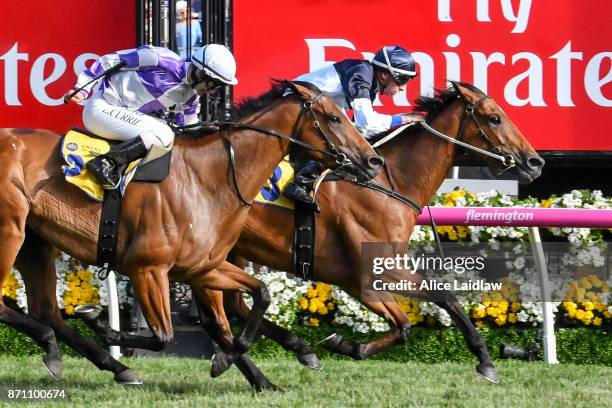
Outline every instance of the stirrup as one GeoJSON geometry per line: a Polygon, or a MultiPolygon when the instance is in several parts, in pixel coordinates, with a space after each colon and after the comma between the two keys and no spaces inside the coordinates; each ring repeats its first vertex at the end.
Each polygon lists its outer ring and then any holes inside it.
{"type": "Polygon", "coordinates": [[[113,190],[118,188],[121,180],[121,167],[117,168],[116,164],[109,157],[98,156],[86,164],[86,169],[93,174],[100,183],[103,189],[108,190],[113,190]],[[115,171],[118,171],[117,180],[114,184],[109,174],[115,171]]]}

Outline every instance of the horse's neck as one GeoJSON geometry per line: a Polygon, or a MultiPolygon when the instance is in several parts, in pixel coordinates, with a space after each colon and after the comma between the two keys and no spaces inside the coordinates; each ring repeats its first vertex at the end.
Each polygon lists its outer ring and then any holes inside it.
{"type": "MultiPolygon", "coordinates": [[[[235,171],[236,179],[240,193],[245,200],[250,201],[255,197],[272,173],[278,164],[289,151],[289,143],[274,136],[257,131],[237,128],[238,129],[230,129],[228,133],[222,134],[228,138],[234,151],[235,165],[226,175],[230,184],[230,189],[235,189],[230,172],[235,171]]],[[[293,110],[298,111],[292,106],[287,106],[287,102],[282,102],[263,113],[257,113],[243,120],[243,123],[269,129],[273,129],[284,135],[289,135],[295,120],[288,120],[292,115],[293,110]]],[[[225,146],[226,142],[222,141],[214,147],[218,149],[220,161],[230,164],[229,147],[225,146]]],[[[201,157],[206,157],[212,147],[205,145],[189,149],[197,148],[202,149],[201,157]]]]}
{"type": "MultiPolygon", "coordinates": [[[[413,199],[421,206],[427,205],[442,183],[454,161],[456,154],[456,145],[445,141],[431,134],[424,129],[413,134],[401,136],[394,143],[387,146],[382,151],[399,192],[413,199]]],[[[462,113],[460,104],[456,102],[451,105],[432,122],[432,127],[448,136],[455,136],[458,132],[462,113]]]]}

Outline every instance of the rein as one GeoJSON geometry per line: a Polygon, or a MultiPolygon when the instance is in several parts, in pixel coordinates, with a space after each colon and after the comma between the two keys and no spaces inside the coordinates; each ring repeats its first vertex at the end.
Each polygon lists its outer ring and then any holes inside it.
{"type": "Polygon", "coordinates": [[[504,173],[516,165],[515,159],[509,154],[501,155],[503,151],[501,147],[493,143],[483,130],[474,113],[475,109],[489,96],[484,95],[472,105],[466,103],[464,113],[461,120],[459,130],[456,138],[453,138],[438,131],[425,122],[420,122],[424,129],[432,134],[445,140],[481,154],[485,155],[500,161],[507,167],[498,174],[504,173]],[[481,139],[487,144],[487,150],[469,144],[462,141],[466,117],[471,117],[477,128],[477,133],[481,139]]]}
{"type": "MultiPolygon", "coordinates": [[[[229,132],[228,128],[253,130],[258,132],[277,137],[278,138],[303,147],[307,149],[324,155],[331,156],[340,167],[348,166],[352,163],[343,153],[340,153],[327,134],[323,131],[312,107],[314,103],[324,95],[321,91],[315,98],[304,101],[295,123],[292,136],[288,136],[274,129],[259,126],[251,124],[231,121],[222,121],[218,122],[219,126],[224,128],[225,132],[223,139],[229,153],[229,160],[232,173],[232,178],[235,189],[242,206],[246,207],[250,207],[252,203],[247,202],[241,194],[238,184],[235,167],[235,152],[229,137],[229,132]],[[313,120],[313,125],[326,144],[327,150],[321,149],[317,147],[296,138],[300,123],[305,111],[311,113],[313,120]]],[[[183,129],[195,126],[193,125],[188,125],[183,127],[183,129]]],[[[199,127],[199,124],[194,125],[199,127]]]]}

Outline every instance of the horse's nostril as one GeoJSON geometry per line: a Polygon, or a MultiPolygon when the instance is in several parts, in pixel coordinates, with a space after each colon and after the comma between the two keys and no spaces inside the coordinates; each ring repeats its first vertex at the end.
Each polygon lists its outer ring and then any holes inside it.
{"type": "Polygon", "coordinates": [[[537,156],[532,156],[534,157],[530,157],[527,161],[527,164],[529,168],[536,169],[540,168],[544,166],[545,162],[541,157],[537,156]]]}
{"type": "Polygon", "coordinates": [[[381,156],[373,156],[368,158],[368,164],[370,168],[379,168],[383,166],[384,164],[384,158],[381,156]]]}

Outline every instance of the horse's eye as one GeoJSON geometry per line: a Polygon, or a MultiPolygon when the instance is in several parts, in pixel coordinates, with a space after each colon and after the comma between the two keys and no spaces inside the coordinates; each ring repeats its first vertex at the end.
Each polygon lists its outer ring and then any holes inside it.
{"type": "Polygon", "coordinates": [[[491,116],[490,115],[489,120],[490,122],[495,125],[499,125],[501,123],[501,119],[499,115],[495,114],[491,116]]]}
{"type": "Polygon", "coordinates": [[[328,120],[333,123],[340,123],[340,118],[338,116],[330,115],[329,117],[328,115],[328,120]]]}

